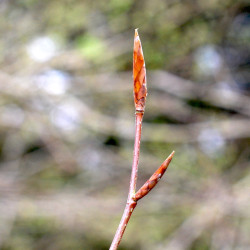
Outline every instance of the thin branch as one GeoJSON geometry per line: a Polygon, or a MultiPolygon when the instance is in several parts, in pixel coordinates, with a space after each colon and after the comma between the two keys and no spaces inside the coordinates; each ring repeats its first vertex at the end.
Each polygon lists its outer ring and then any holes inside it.
{"type": "Polygon", "coordinates": [[[136,194],[135,192],[138,173],[138,167],[140,147],[141,133],[142,123],[147,93],[146,80],[146,72],[145,65],[141,43],[138,33],[136,28],[135,33],[134,43],[133,64],[134,90],[134,97],[136,122],[135,137],[133,160],[130,184],[126,206],[124,210],[123,215],[120,222],[117,230],[109,250],[116,250],[118,247],[122,238],[127,225],[134,210],[137,204],[137,201],[147,194],[151,190],[152,190],[165,172],[168,166],[172,159],[174,152],[171,153],[171,154],[150,178],[139,190],[136,194]]]}
{"type": "Polygon", "coordinates": [[[142,125],[143,113],[136,113],[136,126],[135,137],[134,150],[132,168],[130,183],[130,187],[129,190],[130,190],[128,199],[129,198],[132,198],[135,193],[136,189],[136,185],[138,173],[138,165],[139,159],[140,147],[141,133],[142,125]]]}
{"type": "Polygon", "coordinates": [[[135,115],[136,119],[135,126],[136,124],[135,134],[135,138],[133,160],[132,169],[129,189],[126,207],[125,207],[123,215],[117,230],[112,243],[109,250],[116,250],[119,245],[125,230],[128,222],[131,216],[133,211],[137,204],[137,202],[133,200],[135,194],[136,186],[138,171],[138,167],[140,147],[142,121],[145,108],[146,97],[147,93],[146,82],[146,72],[144,59],[140,39],[137,30],[135,30],[134,44],[133,63],[134,90],[135,115]]]}
{"type": "Polygon", "coordinates": [[[140,149],[141,130],[142,126],[142,122],[145,108],[147,92],[146,81],[146,71],[144,58],[140,39],[136,28],[135,33],[134,40],[133,63],[133,67],[134,89],[134,98],[136,122],[135,138],[134,151],[132,168],[130,184],[129,192],[128,197],[128,202],[131,200],[135,193],[138,170],[139,155],[140,149]]]}

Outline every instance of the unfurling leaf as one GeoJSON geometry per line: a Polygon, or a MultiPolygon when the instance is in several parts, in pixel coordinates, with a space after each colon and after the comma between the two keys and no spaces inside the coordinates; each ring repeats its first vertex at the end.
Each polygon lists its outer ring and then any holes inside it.
{"type": "Polygon", "coordinates": [[[135,33],[134,42],[133,63],[133,68],[134,88],[134,96],[135,108],[137,112],[144,112],[147,93],[146,80],[146,71],[144,58],[142,48],[141,42],[136,28],[135,33]]]}

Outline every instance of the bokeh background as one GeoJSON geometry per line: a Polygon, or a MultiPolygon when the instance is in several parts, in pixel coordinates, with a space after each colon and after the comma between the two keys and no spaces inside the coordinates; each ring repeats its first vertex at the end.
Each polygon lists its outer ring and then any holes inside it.
{"type": "Polygon", "coordinates": [[[248,1],[226,0],[202,0],[198,1],[126,0],[95,1],[91,0],[15,0],[0,0],[0,7],[0,246],[4,250],[49,250],[108,249],[121,217],[126,202],[133,153],[134,119],[132,68],[132,56],[134,29],[139,27],[146,63],[149,94],[147,100],[142,136],[138,186],[142,185],[145,181],[174,149],[176,154],[166,174],[157,187],[139,203],[127,228],[120,249],[157,250],[212,249],[216,250],[249,249],[250,212],[249,193],[250,178],[248,164],[249,159],[250,113],[250,9],[248,1]]]}

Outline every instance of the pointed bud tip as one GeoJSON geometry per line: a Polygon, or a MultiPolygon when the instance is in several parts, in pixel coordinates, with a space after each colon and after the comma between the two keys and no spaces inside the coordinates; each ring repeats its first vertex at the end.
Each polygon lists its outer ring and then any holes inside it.
{"type": "Polygon", "coordinates": [[[169,155],[172,157],[174,156],[175,152],[176,151],[171,151],[173,152],[169,155]]]}
{"type": "Polygon", "coordinates": [[[173,151],[167,158],[164,162],[169,164],[173,157],[175,153],[175,151],[173,151]]]}
{"type": "Polygon", "coordinates": [[[139,37],[138,30],[138,28],[136,28],[135,31],[135,38],[138,37],[139,37]]]}

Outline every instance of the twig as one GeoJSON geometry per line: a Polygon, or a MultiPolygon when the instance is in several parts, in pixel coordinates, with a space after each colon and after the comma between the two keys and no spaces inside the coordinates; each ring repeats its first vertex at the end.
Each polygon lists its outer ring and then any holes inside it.
{"type": "Polygon", "coordinates": [[[110,248],[110,250],[116,250],[118,247],[122,238],[127,225],[134,210],[137,204],[137,201],[142,198],[150,192],[155,186],[161,178],[165,172],[172,159],[174,152],[171,153],[171,154],[148,180],[139,190],[136,194],[135,192],[138,173],[138,166],[140,147],[141,133],[142,123],[145,107],[146,98],[147,94],[146,79],[146,72],[145,65],[141,43],[138,33],[136,28],[135,33],[134,42],[133,65],[134,89],[134,96],[136,125],[135,136],[134,151],[132,168],[129,191],[128,195],[127,202],[124,212],[110,248]]]}

